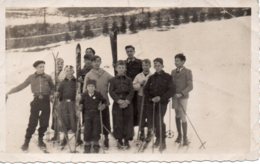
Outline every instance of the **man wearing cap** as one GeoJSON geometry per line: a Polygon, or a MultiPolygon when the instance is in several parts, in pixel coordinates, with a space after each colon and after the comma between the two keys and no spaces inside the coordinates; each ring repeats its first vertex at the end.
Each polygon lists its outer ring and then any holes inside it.
{"type": "Polygon", "coordinates": [[[36,72],[30,75],[29,76],[23,83],[12,89],[7,93],[6,98],[8,98],[8,95],[18,92],[25,88],[29,85],[31,85],[31,90],[34,96],[34,100],[30,103],[31,109],[31,111],[29,119],[29,123],[27,128],[25,137],[25,141],[21,148],[23,151],[27,151],[29,146],[29,143],[33,133],[34,133],[37,126],[38,122],[40,122],[40,126],[38,130],[39,137],[38,140],[38,146],[41,148],[46,148],[46,144],[43,141],[44,133],[45,133],[47,129],[49,124],[50,110],[50,101],[53,97],[54,85],[50,75],[45,74],[44,72],[45,66],[45,62],[41,60],[37,60],[33,65],[33,66],[36,70],[36,72]]]}

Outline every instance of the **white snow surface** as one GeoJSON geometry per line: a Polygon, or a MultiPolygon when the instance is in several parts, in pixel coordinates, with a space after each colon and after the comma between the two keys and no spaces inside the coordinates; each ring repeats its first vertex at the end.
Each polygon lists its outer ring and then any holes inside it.
{"type": "MultiPolygon", "coordinates": [[[[200,144],[189,123],[188,136],[191,142],[189,149],[179,148],[174,142],[176,136],[176,132],[174,116],[174,110],[171,109],[171,127],[175,134],[174,138],[167,139],[167,148],[163,153],[245,153],[249,151],[249,133],[250,86],[250,17],[242,17],[228,20],[216,21],[201,23],[192,23],[178,26],[174,29],[167,31],[159,32],[155,30],[151,30],[141,31],[136,34],[118,35],[118,59],[126,59],[126,54],[124,48],[125,45],[131,44],[136,47],[136,57],[141,59],[148,58],[152,60],[156,57],[161,57],[164,59],[165,71],[169,73],[175,68],[174,63],[174,55],[182,51],[187,57],[186,67],[192,69],[194,87],[188,103],[188,113],[189,117],[196,128],[202,140],[207,142],[205,151],[198,148],[200,144]]],[[[73,41],[69,43],[60,43],[61,45],[50,50],[46,50],[38,52],[7,51],[6,56],[7,86],[7,90],[24,81],[27,76],[34,72],[32,64],[35,60],[41,59],[46,61],[46,73],[50,74],[53,70],[53,62],[51,51],[58,52],[65,61],[65,65],[70,64],[75,65],[75,48],[77,43],[80,43],[82,48],[82,55],[86,47],[93,47],[98,55],[102,56],[102,67],[113,74],[110,42],[109,37],[101,36],[96,38],[87,40],[73,41]]],[[[20,92],[9,96],[7,103],[6,118],[6,152],[21,153],[20,147],[24,140],[25,131],[29,120],[30,108],[29,104],[32,98],[30,86],[20,92]]],[[[110,135],[110,148],[106,153],[136,153],[137,150],[133,142],[131,142],[132,148],[127,151],[123,151],[117,150],[115,141],[110,135]]],[[[37,146],[37,136],[34,136],[30,144],[29,153],[41,153],[37,146]]],[[[51,153],[69,153],[68,148],[62,151],[48,143],[48,148],[51,153]]],[[[169,108],[165,117],[166,129],[169,130],[169,108]]],[[[144,153],[152,153],[151,144],[144,153]]],[[[83,148],[78,148],[79,152],[83,152],[83,148]]]]}

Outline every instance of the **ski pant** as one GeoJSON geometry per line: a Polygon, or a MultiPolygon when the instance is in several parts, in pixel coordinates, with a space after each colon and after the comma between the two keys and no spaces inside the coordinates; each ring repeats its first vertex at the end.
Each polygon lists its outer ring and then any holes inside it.
{"type": "Polygon", "coordinates": [[[72,130],[75,134],[77,126],[76,123],[76,116],[75,105],[75,101],[67,100],[63,100],[60,105],[60,112],[61,110],[60,115],[61,113],[62,126],[61,130],[64,132],[69,132],[67,131],[72,130]]]}
{"type": "Polygon", "coordinates": [[[139,128],[142,130],[144,130],[145,124],[146,126],[147,114],[147,109],[148,105],[146,101],[143,101],[143,96],[139,96],[138,94],[138,126],[140,122],[140,118],[141,120],[141,124],[139,128]],[[141,112],[142,112],[142,119],[141,116],[141,112]],[[142,109],[143,111],[141,111],[142,109]]]}
{"type": "Polygon", "coordinates": [[[92,142],[90,141],[98,142],[100,138],[101,128],[100,120],[100,116],[99,111],[95,110],[91,110],[89,111],[85,111],[84,128],[84,141],[87,143],[92,142]]]}
{"type": "Polygon", "coordinates": [[[160,128],[163,128],[162,129],[162,139],[164,140],[166,137],[166,126],[164,122],[164,117],[166,113],[167,109],[167,104],[162,104],[156,103],[155,106],[155,110],[153,115],[153,103],[151,102],[149,102],[147,111],[148,121],[148,128],[151,129],[153,128],[153,122],[154,124],[154,130],[156,138],[159,138],[160,136],[160,128]],[[161,114],[159,114],[160,110],[159,108],[161,108],[161,114]],[[154,122],[153,121],[153,116],[154,118],[154,122]],[[160,117],[161,115],[161,119],[160,117]],[[159,126],[161,125],[161,127],[159,126]]]}
{"type": "Polygon", "coordinates": [[[128,107],[124,108],[125,109],[120,108],[118,104],[115,101],[113,104],[112,114],[113,116],[113,133],[115,138],[121,140],[121,139],[132,140],[133,138],[134,133],[133,122],[133,109],[132,104],[129,104],[128,107]]]}
{"type": "Polygon", "coordinates": [[[174,104],[175,108],[175,116],[176,118],[180,118],[182,122],[183,123],[187,122],[186,118],[186,114],[184,113],[186,113],[188,100],[187,98],[184,98],[180,99],[175,99],[173,102],[177,104],[174,104]]]}
{"type": "Polygon", "coordinates": [[[43,96],[42,98],[36,97],[34,99],[30,104],[31,107],[29,121],[28,126],[26,132],[25,138],[29,140],[31,139],[33,133],[34,133],[39,121],[40,126],[38,130],[38,132],[39,138],[43,138],[44,134],[45,133],[47,129],[49,124],[50,110],[50,102],[49,95],[45,95],[47,96],[43,96]]]}
{"type": "Polygon", "coordinates": [[[109,133],[108,131],[111,131],[110,118],[109,107],[107,106],[102,112],[102,118],[104,127],[103,128],[103,132],[106,137],[109,133]]]}

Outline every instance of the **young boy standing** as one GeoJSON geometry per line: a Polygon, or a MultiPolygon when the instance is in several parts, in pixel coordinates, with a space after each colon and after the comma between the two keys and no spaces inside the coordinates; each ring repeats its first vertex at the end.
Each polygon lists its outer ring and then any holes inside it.
{"type": "Polygon", "coordinates": [[[39,122],[40,126],[38,130],[39,134],[38,142],[38,146],[45,149],[46,145],[43,141],[44,133],[45,133],[47,129],[49,124],[50,110],[50,99],[52,99],[53,98],[54,86],[51,76],[44,73],[45,67],[45,62],[41,60],[37,60],[33,65],[33,66],[36,70],[36,72],[30,75],[23,83],[12,89],[7,93],[6,98],[11,94],[18,92],[25,88],[29,85],[31,85],[31,90],[33,94],[34,98],[32,102],[30,103],[31,107],[31,111],[25,137],[25,141],[21,148],[24,152],[28,150],[30,140],[39,122]]]}
{"type": "MultiPolygon", "coordinates": [[[[145,136],[144,129],[147,117],[147,100],[145,100],[145,97],[143,93],[143,89],[149,77],[152,75],[150,71],[151,65],[151,61],[148,59],[144,59],[142,62],[142,66],[143,72],[137,74],[133,82],[133,87],[138,93],[138,119],[141,124],[139,128],[140,130],[140,136],[138,133],[138,139],[143,140],[145,139],[145,136]],[[142,113],[142,119],[141,116],[141,111],[142,113]]],[[[148,127],[148,130],[147,139],[151,138],[151,127],[148,127]]]]}
{"type": "Polygon", "coordinates": [[[166,147],[165,139],[166,129],[164,121],[164,117],[167,109],[167,105],[169,101],[173,94],[174,89],[173,88],[172,79],[170,75],[163,70],[164,65],[163,64],[163,59],[159,58],[155,58],[157,59],[154,59],[154,67],[156,72],[152,75],[151,75],[146,84],[144,88],[144,93],[148,101],[149,108],[148,113],[148,127],[150,127],[155,128],[155,132],[156,140],[154,144],[155,148],[159,146],[159,150],[161,151],[165,149],[166,147]],[[154,125],[156,127],[153,127],[153,123],[154,125]],[[155,122],[152,121],[154,120],[155,122]]]}
{"type": "Polygon", "coordinates": [[[58,87],[59,98],[61,103],[60,106],[60,110],[61,120],[62,122],[61,129],[64,133],[64,138],[61,144],[61,146],[65,146],[67,143],[68,135],[68,131],[71,130],[72,130],[73,133],[76,133],[76,113],[75,109],[76,89],[76,80],[74,76],[73,77],[74,71],[73,66],[66,66],[65,69],[66,73],[66,77],[60,84],[59,89],[58,87]]]}
{"type": "Polygon", "coordinates": [[[193,89],[193,83],[192,74],[191,70],[188,69],[184,67],[185,61],[186,61],[186,57],[182,54],[177,54],[175,57],[175,64],[177,68],[173,70],[172,71],[171,76],[172,74],[173,83],[176,88],[176,93],[173,97],[173,107],[175,110],[175,117],[177,130],[178,134],[177,138],[175,142],[180,143],[181,143],[183,138],[183,144],[184,146],[189,144],[189,142],[187,136],[187,128],[186,113],[188,100],[189,96],[189,92],[193,89]],[[182,136],[182,132],[183,130],[183,134],[182,136]]]}
{"type": "Polygon", "coordinates": [[[106,100],[100,93],[96,91],[96,81],[94,80],[88,80],[86,85],[86,89],[85,91],[82,95],[81,104],[83,104],[83,111],[85,112],[84,119],[84,140],[85,142],[84,153],[90,153],[91,151],[92,141],[93,143],[93,148],[95,153],[98,153],[100,148],[99,143],[100,136],[101,130],[100,110],[102,111],[106,106],[106,100]]]}
{"type": "Polygon", "coordinates": [[[96,91],[100,92],[101,93],[103,97],[105,97],[107,103],[106,104],[106,108],[102,111],[102,115],[104,127],[103,130],[105,138],[104,143],[105,148],[109,148],[109,140],[108,136],[109,132],[107,131],[111,131],[110,120],[109,106],[110,104],[108,96],[109,81],[114,77],[113,76],[100,67],[102,60],[101,62],[101,57],[97,56],[94,56],[92,59],[92,70],[85,76],[84,83],[84,87],[83,85],[84,90],[86,89],[86,85],[88,80],[95,80],[97,84],[96,85],[96,91]]]}
{"type": "Polygon", "coordinates": [[[134,132],[133,125],[133,108],[131,103],[133,96],[134,93],[132,81],[129,77],[126,76],[126,66],[124,61],[120,60],[116,63],[116,67],[117,75],[113,78],[111,79],[110,83],[109,92],[113,100],[114,100],[112,112],[113,116],[113,132],[115,137],[118,141],[118,149],[122,149],[124,145],[128,150],[130,148],[129,141],[133,139],[134,132]]]}

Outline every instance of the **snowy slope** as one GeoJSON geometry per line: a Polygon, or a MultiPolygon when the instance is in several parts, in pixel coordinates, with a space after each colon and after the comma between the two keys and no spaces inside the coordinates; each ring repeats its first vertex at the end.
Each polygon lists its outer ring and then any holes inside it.
{"type": "MultiPolygon", "coordinates": [[[[182,149],[178,149],[174,143],[174,139],[167,139],[167,149],[164,153],[237,153],[243,153],[248,151],[247,145],[249,145],[249,112],[250,99],[249,95],[250,81],[250,16],[228,20],[182,25],[168,31],[160,32],[153,30],[148,30],[140,32],[136,34],[118,36],[118,49],[119,59],[125,59],[126,57],[124,46],[128,44],[133,44],[136,48],[136,56],[141,59],[148,58],[162,57],[165,61],[165,70],[170,73],[174,66],[174,62],[173,58],[176,53],[183,52],[187,57],[187,61],[186,66],[193,70],[194,82],[194,89],[191,94],[188,107],[188,113],[191,119],[202,139],[206,141],[207,150],[198,150],[200,144],[190,126],[189,125],[188,134],[192,143],[188,150],[182,149]]],[[[8,152],[21,152],[20,147],[23,142],[29,116],[29,103],[32,99],[32,95],[29,87],[24,90],[16,94],[10,96],[7,105],[7,113],[6,117],[7,127],[7,139],[6,143],[8,152]]],[[[46,61],[46,72],[51,73],[53,69],[53,63],[50,50],[38,52],[7,52],[6,57],[7,69],[7,88],[8,90],[24,80],[27,76],[33,72],[32,63],[38,59],[42,59],[46,61]]],[[[102,67],[109,66],[106,70],[113,74],[109,37],[100,36],[100,37],[88,40],[83,40],[79,41],[83,50],[88,47],[93,47],[103,60],[102,67]]],[[[71,42],[52,49],[57,52],[65,59],[65,64],[74,64],[75,47],[78,42],[71,42]]],[[[35,144],[37,140],[32,140],[30,147],[30,152],[36,153],[40,152],[35,144]]],[[[115,148],[115,141],[111,138],[111,149],[107,152],[112,153],[122,153],[115,148]]],[[[174,110],[171,110],[172,118],[171,126],[175,132],[174,110]]],[[[169,127],[169,115],[167,112],[165,120],[167,124],[167,130],[169,127]]],[[[49,144],[50,152],[59,152],[49,144]]],[[[137,152],[132,143],[132,148],[129,152],[137,152]]],[[[149,147],[146,152],[151,153],[151,148],[149,147]]],[[[65,150],[58,153],[65,153],[69,150],[65,150]]]]}

